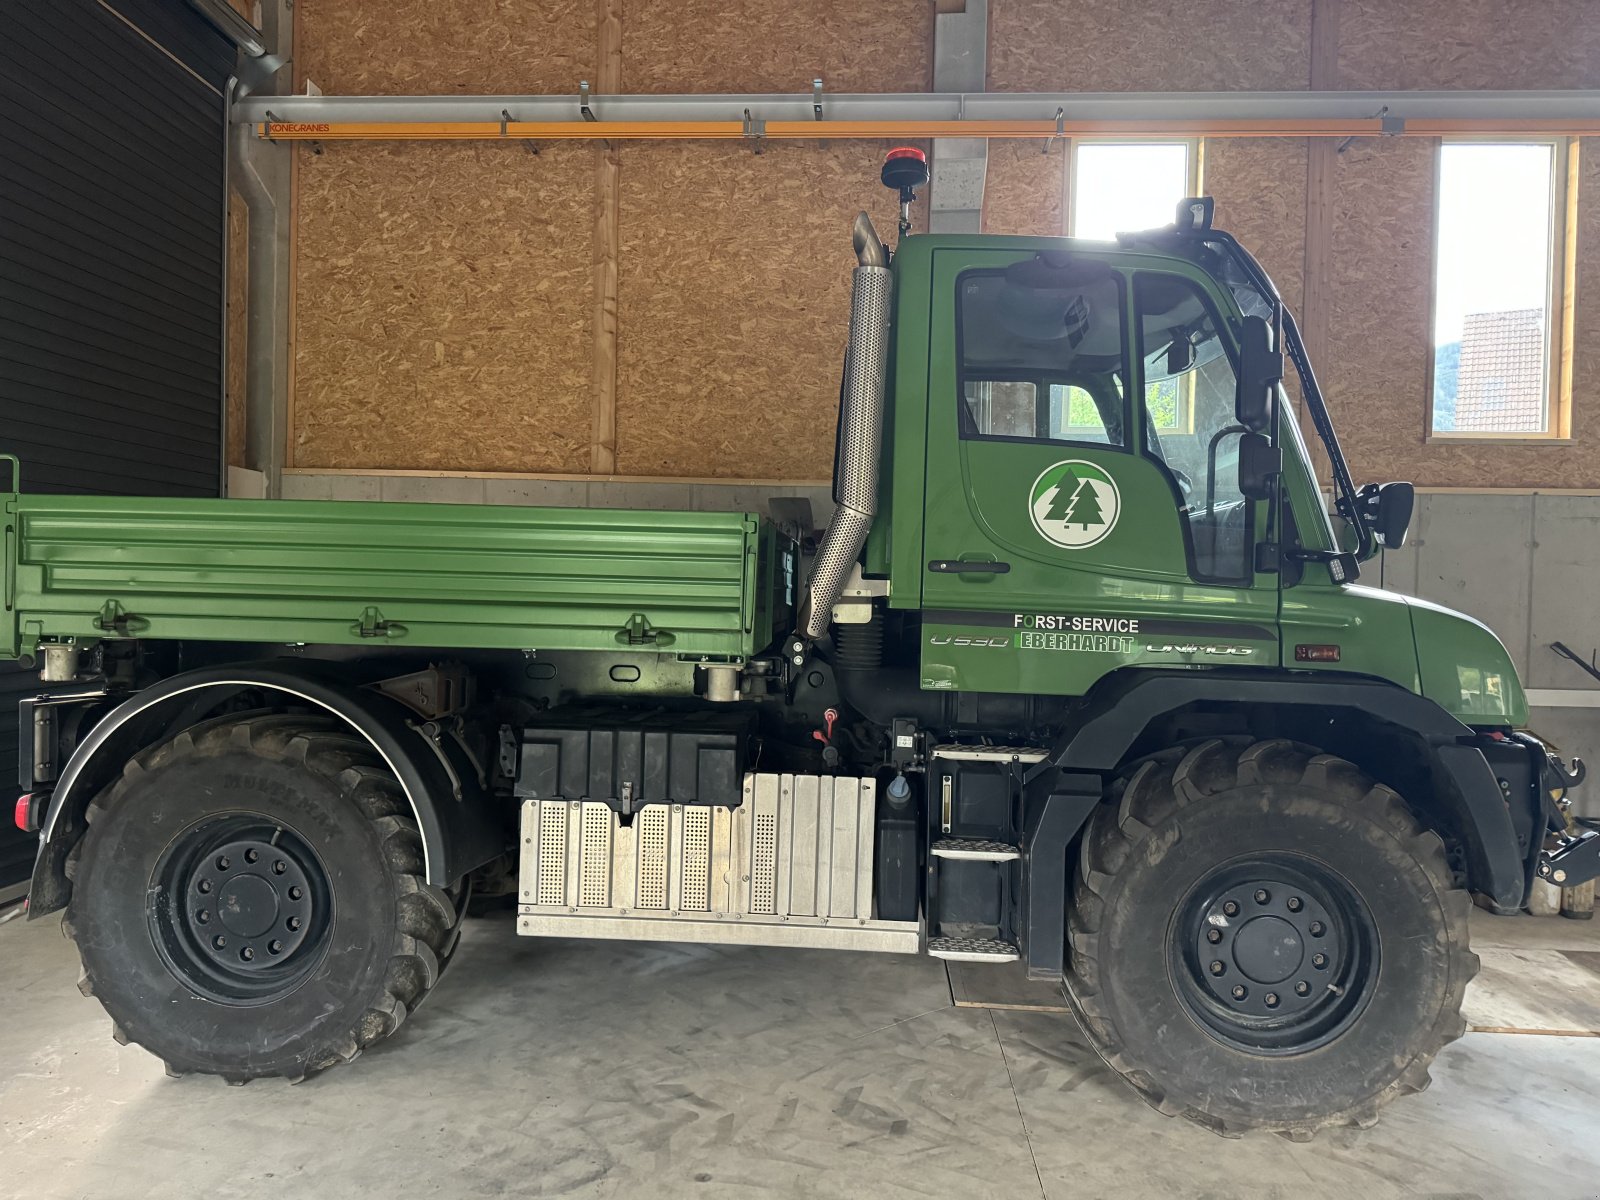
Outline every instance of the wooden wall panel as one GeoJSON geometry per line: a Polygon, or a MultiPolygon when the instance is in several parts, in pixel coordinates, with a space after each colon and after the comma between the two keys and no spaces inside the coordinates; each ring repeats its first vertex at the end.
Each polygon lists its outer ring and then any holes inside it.
{"type": "Polygon", "coordinates": [[[745,146],[720,143],[658,143],[627,146],[622,150],[618,400],[618,472],[627,475],[821,480],[830,476],[841,364],[849,310],[850,225],[858,209],[870,210],[882,236],[893,237],[893,200],[878,182],[880,143],[838,141],[809,145],[775,142],[758,156],[745,146]]]}
{"type": "Polygon", "coordinates": [[[821,76],[828,92],[926,91],[932,86],[933,6],[926,0],[883,0],[869,5],[846,0],[813,0],[799,5],[791,0],[628,0],[623,21],[624,92],[709,93],[810,92],[812,80],[821,76]]]}
{"type": "Polygon", "coordinates": [[[246,466],[246,398],[248,246],[246,205],[236,190],[230,188],[227,207],[227,280],[225,341],[226,463],[232,466],[246,466]]]}
{"type": "Polygon", "coordinates": [[[1304,239],[1308,148],[1304,139],[1205,139],[1203,189],[1217,200],[1215,224],[1234,235],[1263,264],[1291,308],[1298,310],[1302,300],[1305,247],[1304,239]]]}
{"type": "Polygon", "coordinates": [[[1559,89],[1600,87],[1600,8],[1591,0],[1354,0],[1341,0],[1338,29],[1339,87],[1351,89],[1559,89]]]}
{"type": "Polygon", "coordinates": [[[295,7],[296,89],[308,78],[329,94],[497,94],[576,93],[580,79],[596,79],[596,0],[344,0],[298,0],[295,7]]]}
{"type": "Polygon", "coordinates": [[[1308,87],[1310,0],[1216,0],[1202,6],[1178,4],[1129,4],[1124,0],[991,0],[989,88],[996,91],[1127,91],[1294,90],[1308,87]]]}
{"type": "Polygon", "coordinates": [[[1071,143],[1050,146],[1048,153],[1041,153],[1044,144],[1036,140],[1014,139],[991,139],[989,143],[983,206],[983,229],[985,233],[1048,236],[1062,236],[1065,231],[1064,219],[1066,172],[1065,158],[1071,143]]]}
{"type": "Polygon", "coordinates": [[[340,143],[320,155],[301,151],[295,386],[292,465],[302,467],[582,472],[588,470],[591,418],[594,148],[553,144],[536,155],[521,143],[340,143]]]}
{"type": "Polygon", "coordinates": [[[1434,143],[1421,139],[1362,139],[1351,142],[1336,161],[1327,349],[1317,369],[1347,457],[1360,479],[1409,478],[1401,465],[1414,462],[1423,445],[1431,347],[1431,243],[1434,143]]]}

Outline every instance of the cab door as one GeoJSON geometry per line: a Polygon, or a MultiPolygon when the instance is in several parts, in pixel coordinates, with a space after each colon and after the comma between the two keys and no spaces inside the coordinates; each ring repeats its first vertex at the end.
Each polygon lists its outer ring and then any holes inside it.
{"type": "Polygon", "coordinates": [[[1105,674],[1125,666],[1276,664],[1277,577],[1252,569],[1265,510],[1238,489],[1233,353],[1213,291],[1179,262],[1151,258],[1152,270],[1113,269],[1106,257],[1075,249],[1040,253],[940,249],[934,254],[923,550],[921,675],[923,688],[1080,695],[1105,674]]]}

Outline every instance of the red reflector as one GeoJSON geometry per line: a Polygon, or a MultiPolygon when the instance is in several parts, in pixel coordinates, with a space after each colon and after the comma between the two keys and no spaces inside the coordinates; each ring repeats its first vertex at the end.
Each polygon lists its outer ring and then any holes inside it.
{"type": "Polygon", "coordinates": [[[14,815],[14,823],[19,830],[26,833],[36,832],[36,828],[32,823],[32,806],[33,798],[32,794],[26,794],[19,797],[15,802],[14,815]]]}
{"type": "Polygon", "coordinates": [[[1340,646],[1328,644],[1298,644],[1295,648],[1295,661],[1300,662],[1340,662],[1341,655],[1340,646]]]}
{"type": "Polygon", "coordinates": [[[885,161],[889,161],[901,159],[913,159],[926,163],[927,157],[924,151],[915,147],[898,147],[888,151],[885,156],[885,161]]]}

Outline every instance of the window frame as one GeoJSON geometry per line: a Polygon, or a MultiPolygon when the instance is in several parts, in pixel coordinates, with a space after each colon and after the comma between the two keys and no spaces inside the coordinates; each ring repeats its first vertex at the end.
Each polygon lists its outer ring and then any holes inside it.
{"type": "Polygon", "coordinates": [[[1576,271],[1576,212],[1579,139],[1565,136],[1509,136],[1481,135],[1440,137],[1433,156],[1433,206],[1430,245],[1430,296],[1423,432],[1425,442],[1507,444],[1570,442],[1573,381],[1572,360],[1576,271]],[[1435,330],[1439,301],[1440,227],[1443,199],[1443,165],[1445,148],[1458,145],[1500,146],[1539,145],[1551,147],[1551,162],[1544,385],[1544,430],[1435,430],[1434,424],[1437,347],[1435,330]]]}
{"type": "Polygon", "coordinates": [[[1186,147],[1187,178],[1185,196],[1197,196],[1203,194],[1203,178],[1204,138],[1099,136],[1070,138],[1064,160],[1065,179],[1063,193],[1066,200],[1062,207],[1062,236],[1095,240],[1073,233],[1073,224],[1078,211],[1078,187],[1080,180],[1078,165],[1078,150],[1085,146],[1126,146],[1181,145],[1186,147]]]}
{"type": "MultiPolygon", "coordinates": [[[[955,324],[955,386],[956,420],[958,441],[971,441],[1068,446],[1086,449],[1132,453],[1135,434],[1129,384],[1134,368],[1132,360],[1135,331],[1129,327],[1132,290],[1129,279],[1122,272],[1112,269],[1110,276],[1118,290],[1118,310],[1123,332],[1121,370],[1124,381],[1122,400],[1123,435],[1121,444],[1105,441],[976,433],[968,434],[965,429],[968,378],[965,351],[965,330],[963,318],[963,286],[969,278],[984,276],[1004,276],[1012,264],[997,267],[974,267],[959,272],[955,280],[954,312],[955,324]]],[[[1038,414],[1041,398],[1037,390],[1038,380],[1029,378],[1035,385],[1035,427],[1038,428],[1038,414]]],[[[1049,400],[1047,388],[1042,397],[1047,412],[1049,400]]],[[[1017,368],[1019,379],[1023,371],[1017,368]]]]}

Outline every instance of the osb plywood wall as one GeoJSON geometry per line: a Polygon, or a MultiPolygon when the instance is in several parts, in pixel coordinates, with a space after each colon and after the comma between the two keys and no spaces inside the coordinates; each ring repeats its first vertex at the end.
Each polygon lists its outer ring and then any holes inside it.
{"type": "Polygon", "coordinates": [[[300,157],[293,464],[301,467],[400,466],[412,468],[569,472],[587,471],[590,418],[593,152],[588,146],[558,143],[533,154],[522,142],[350,143],[300,157]]]}
{"type": "MultiPolygon", "coordinates": [[[[618,475],[819,480],[830,472],[840,356],[848,315],[851,219],[868,206],[885,232],[892,230],[893,202],[876,181],[882,144],[778,142],[764,148],[702,143],[615,146],[613,195],[603,147],[420,143],[337,143],[299,157],[291,464],[297,468],[588,473],[610,458],[618,475]],[[596,350],[597,249],[616,228],[616,355],[596,350]],[[596,408],[614,405],[614,450],[596,408]]],[[[330,93],[575,93],[579,79],[632,92],[806,91],[819,75],[830,90],[925,90],[931,81],[932,7],[924,0],[889,0],[865,12],[843,0],[800,6],[777,0],[574,0],[396,0],[383,6],[302,0],[296,12],[299,74],[330,93]],[[620,61],[601,68],[605,18],[620,18],[620,61]]]]}
{"type": "Polygon", "coordinates": [[[1062,236],[1065,230],[1066,147],[1020,139],[993,139],[989,141],[982,216],[985,233],[1043,236],[1062,236]]]}
{"type": "MultiPolygon", "coordinates": [[[[302,468],[480,470],[673,477],[817,479],[827,474],[848,290],[848,219],[867,206],[887,232],[893,209],[875,179],[881,144],[773,143],[759,157],[743,146],[709,143],[545,146],[336,144],[300,152],[292,463],[302,468]],[[615,241],[615,285],[597,264],[615,241]]],[[[1293,139],[1207,139],[1204,185],[1218,200],[1218,221],[1254,249],[1302,316],[1358,475],[1446,487],[1600,487],[1600,147],[1586,146],[1580,190],[1573,441],[1568,445],[1438,442],[1427,438],[1435,143],[1361,138],[1342,147],[1293,139]]],[[[329,93],[571,93],[586,78],[601,92],[804,91],[819,74],[830,91],[918,91],[930,87],[933,16],[929,0],[796,4],[786,0],[298,0],[296,69],[329,93]]],[[[1098,0],[991,0],[989,87],[1011,91],[1600,86],[1600,25],[1586,0],[1216,0],[1199,10],[1098,0]]],[[[997,140],[990,145],[983,220],[990,233],[1059,234],[1067,218],[1066,147],[997,140]]]]}
{"type": "Polygon", "coordinates": [[[882,149],[878,143],[838,141],[812,146],[778,142],[757,156],[741,145],[678,143],[629,146],[622,152],[620,329],[617,410],[618,472],[624,475],[823,479],[831,472],[839,375],[849,312],[851,250],[849,228],[857,210],[870,209],[882,233],[893,233],[894,207],[877,178],[882,149]]]}
{"type": "Polygon", "coordinates": [[[1600,13],[1593,0],[1410,0],[1340,0],[1338,18],[1338,67],[1341,87],[1357,89],[1566,89],[1600,87],[1600,13]]]}
{"type": "Polygon", "coordinates": [[[1214,0],[1202,5],[1166,3],[1130,4],[1123,0],[990,0],[991,21],[989,88],[1000,92],[1113,91],[1294,90],[1308,86],[1311,0],[1214,0]]]}

